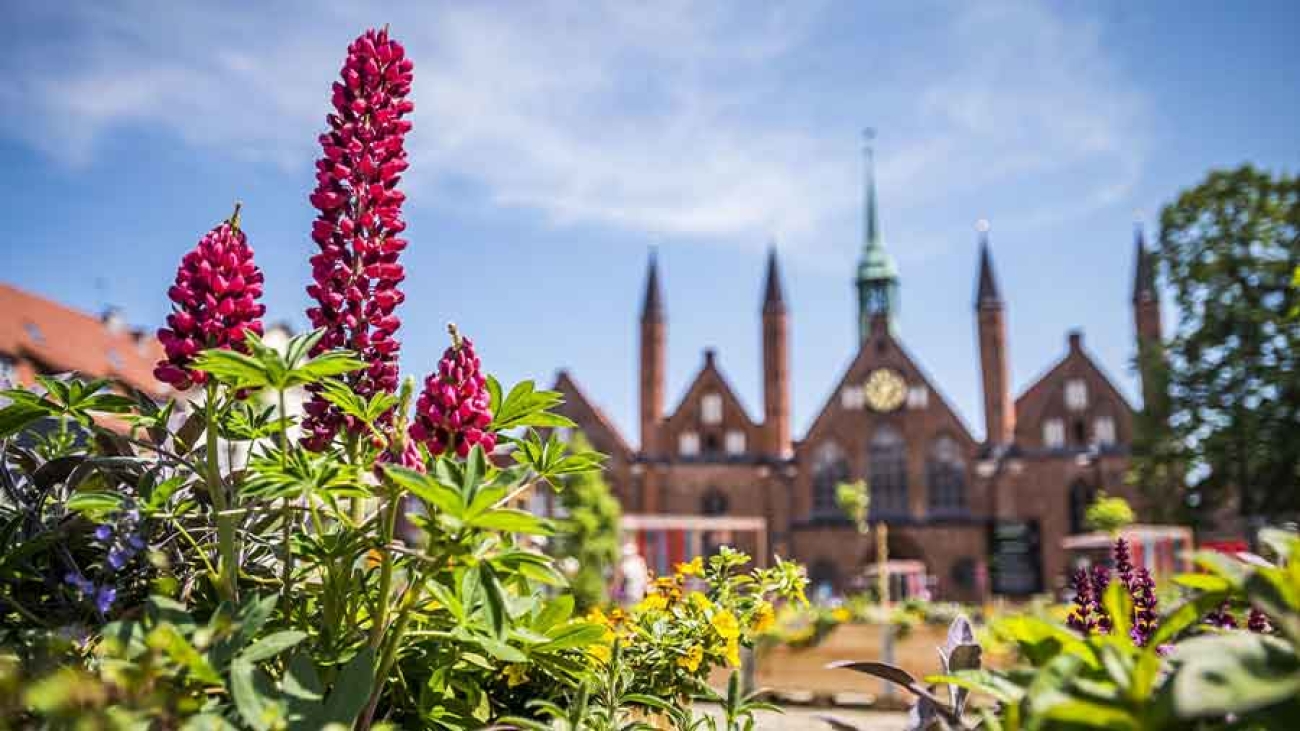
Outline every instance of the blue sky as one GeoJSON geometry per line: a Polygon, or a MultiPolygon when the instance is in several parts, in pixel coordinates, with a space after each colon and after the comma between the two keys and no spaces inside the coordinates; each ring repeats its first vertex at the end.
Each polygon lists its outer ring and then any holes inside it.
{"type": "Polygon", "coordinates": [[[119,305],[136,324],[156,325],[168,310],[164,292],[180,256],[240,199],[246,228],[267,276],[270,317],[304,325],[314,144],[346,43],[366,27],[388,23],[416,61],[414,130],[409,138],[407,300],[403,308],[404,370],[422,375],[445,347],[443,324],[452,319],[476,340],[486,365],[505,380],[549,379],[564,365],[634,440],[636,323],[648,246],[659,246],[669,320],[670,401],[680,397],[710,345],[753,415],[760,403],[758,311],[764,248],[777,239],[792,313],[793,395],[797,435],[809,424],[855,351],[852,270],[861,238],[861,127],[877,127],[882,232],[902,271],[902,338],[978,435],[982,425],[972,311],[977,219],[988,217],[1001,286],[1008,301],[1013,377],[1018,392],[1063,353],[1067,328],[1084,328],[1086,345],[1131,395],[1131,233],[1134,210],[1153,220],[1161,204],[1214,168],[1247,162],[1292,173],[1299,167],[1300,3],[1012,2],[796,3],[266,3],[260,11],[217,3],[15,3],[5,9],[10,31],[0,66],[0,209],[5,221],[3,280],[88,310],[119,305]]]}

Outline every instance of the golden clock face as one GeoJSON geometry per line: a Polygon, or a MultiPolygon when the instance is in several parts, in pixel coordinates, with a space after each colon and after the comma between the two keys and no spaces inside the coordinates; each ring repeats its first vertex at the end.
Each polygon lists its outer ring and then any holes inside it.
{"type": "Polygon", "coordinates": [[[906,397],[906,384],[901,375],[889,368],[881,368],[873,371],[869,374],[863,388],[867,403],[872,409],[882,412],[893,411],[902,405],[906,397]]]}

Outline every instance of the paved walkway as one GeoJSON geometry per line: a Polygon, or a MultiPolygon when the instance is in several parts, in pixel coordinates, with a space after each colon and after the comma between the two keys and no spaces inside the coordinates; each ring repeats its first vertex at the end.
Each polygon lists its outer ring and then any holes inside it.
{"type": "Polygon", "coordinates": [[[791,707],[786,709],[785,714],[764,713],[756,714],[757,723],[755,728],[761,731],[831,731],[831,727],[823,721],[818,720],[818,716],[832,716],[838,719],[852,724],[862,731],[899,731],[905,727],[906,715],[902,713],[896,713],[872,711],[791,707]]]}

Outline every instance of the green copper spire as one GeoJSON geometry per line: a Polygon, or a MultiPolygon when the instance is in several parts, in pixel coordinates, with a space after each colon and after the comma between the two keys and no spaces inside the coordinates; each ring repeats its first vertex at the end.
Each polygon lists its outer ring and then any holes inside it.
{"type": "Polygon", "coordinates": [[[869,127],[864,133],[865,142],[864,219],[863,249],[858,267],[856,281],[859,298],[859,331],[861,340],[865,341],[869,337],[873,320],[882,316],[887,325],[892,329],[898,308],[898,271],[893,259],[885,249],[880,232],[877,207],[873,143],[875,132],[869,127]]]}

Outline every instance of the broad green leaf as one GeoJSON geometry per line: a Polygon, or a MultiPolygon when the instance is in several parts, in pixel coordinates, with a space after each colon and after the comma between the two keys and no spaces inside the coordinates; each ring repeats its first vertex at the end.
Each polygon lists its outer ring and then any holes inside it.
{"type": "Polygon", "coordinates": [[[1229,590],[1232,586],[1229,581],[1220,576],[1202,573],[1191,573],[1189,574],[1182,574],[1174,577],[1173,581],[1180,586],[1190,589],[1207,592],[1223,592],[1229,590]]]}
{"type": "Polygon", "coordinates": [[[582,621],[577,621],[552,629],[546,633],[552,639],[534,648],[535,652],[548,652],[585,647],[602,641],[606,633],[606,628],[600,624],[582,621]]]}
{"type": "Polygon", "coordinates": [[[295,646],[307,637],[306,633],[295,630],[277,632],[264,637],[239,654],[240,658],[249,663],[257,663],[271,658],[295,646]]]}
{"type": "Polygon", "coordinates": [[[1105,729],[1107,731],[1141,731],[1141,722],[1127,710],[1119,707],[1109,706],[1082,699],[1072,698],[1050,705],[1041,712],[1043,719],[1068,724],[1073,728],[1105,729]]]}
{"type": "Polygon", "coordinates": [[[546,632],[560,623],[571,617],[574,610],[575,600],[572,594],[564,594],[548,600],[534,618],[531,626],[535,631],[546,632]]]}
{"type": "Polygon", "coordinates": [[[501,508],[484,513],[469,520],[467,525],[487,530],[533,535],[551,535],[553,531],[547,521],[525,511],[507,508],[501,508]]]}
{"type": "Polygon", "coordinates": [[[528,661],[528,656],[518,649],[499,639],[481,635],[474,635],[471,641],[478,645],[495,658],[504,662],[517,663],[524,663],[528,661]]]}
{"type": "Polygon", "coordinates": [[[496,576],[490,565],[486,561],[478,564],[479,582],[484,594],[484,603],[494,635],[498,638],[504,638],[507,618],[505,602],[500,585],[496,576]]]}
{"type": "Polygon", "coordinates": [[[1244,714],[1285,701],[1300,692],[1300,661],[1291,647],[1270,637],[1251,633],[1234,632],[1195,637],[1177,644],[1174,657],[1181,665],[1172,678],[1174,708],[1178,716],[1185,719],[1219,717],[1229,714],[1244,714]]]}
{"type": "Polygon", "coordinates": [[[321,720],[330,723],[342,723],[350,726],[365,706],[371,692],[374,681],[374,651],[367,646],[357,654],[341,671],[325,705],[321,720]]]}
{"type": "Polygon", "coordinates": [[[174,661],[186,668],[191,676],[205,683],[220,685],[222,681],[220,676],[203,655],[198,652],[173,624],[166,623],[157,626],[148,632],[145,641],[149,647],[163,652],[174,661]]]}
{"type": "Polygon", "coordinates": [[[459,518],[465,510],[463,499],[459,491],[426,474],[396,465],[385,464],[384,473],[400,487],[409,491],[432,507],[459,518]]]}
{"type": "Polygon", "coordinates": [[[252,357],[232,350],[218,349],[210,349],[199,354],[194,361],[193,368],[208,373],[223,383],[238,388],[259,388],[271,385],[265,364],[252,357]]]}
{"type": "Polygon", "coordinates": [[[291,375],[290,385],[300,385],[318,382],[326,378],[346,374],[366,367],[367,363],[348,351],[333,351],[321,355],[295,368],[291,375]]]}
{"type": "Polygon", "coordinates": [[[106,492],[79,492],[72,495],[68,500],[66,505],[68,510],[78,512],[86,515],[92,519],[97,519],[107,514],[121,509],[123,504],[122,494],[106,492]]]}
{"type": "Polygon", "coordinates": [[[6,439],[20,432],[40,419],[52,415],[55,411],[40,405],[30,403],[14,402],[0,410],[0,439],[6,439]]]}
{"type": "Polygon", "coordinates": [[[286,715],[285,710],[275,699],[275,690],[269,677],[255,665],[237,657],[230,665],[230,690],[237,709],[246,723],[257,731],[269,731],[277,726],[286,715]]]}

